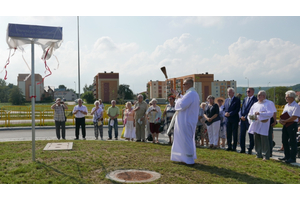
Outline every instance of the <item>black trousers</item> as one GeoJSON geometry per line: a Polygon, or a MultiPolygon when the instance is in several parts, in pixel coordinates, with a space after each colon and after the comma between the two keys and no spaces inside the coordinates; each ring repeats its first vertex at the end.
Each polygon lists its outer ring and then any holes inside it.
{"type": "Polygon", "coordinates": [[[296,122],[293,123],[293,124],[287,127],[285,126],[283,126],[282,133],[282,141],[284,149],[285,158],[287,159],[291,159],[295,161],[296,161],[297,149],[297,142],[296,140],[298,127],[296,122]]]}
{"type": "Polygon", "coordinates": [[[56,133],[57,138],[60,139],[60,127],[62,131],[62,138],[65,139],[65,121],[55,121],[56,133]]]}
{"type": "Polygon", "coordinates": [[[85,117],[81,118],[75,118],[75,135],[76,139],[79,139],[79,131],[81,125],[82,133],[82,137],[85,138],[86,136],[85,121],[85,117]]]}
{"type": "Polygon", "coordinates": [[[236,150],[238,137],[238,123],[239,123],[238,121],[230,122],[228,121],[226,126],[227,132],[227,144],[229,149],[231,149],[236,150]],[[233,138],[233,145],[232,142],[232,136],[233,138]]]}

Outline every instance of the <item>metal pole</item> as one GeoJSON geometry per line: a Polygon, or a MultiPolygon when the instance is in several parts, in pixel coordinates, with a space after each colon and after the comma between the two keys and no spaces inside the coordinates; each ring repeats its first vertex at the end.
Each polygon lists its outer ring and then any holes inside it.
{"type": "Polygon", "coordinates": [[[275,99],[275,91],[276,87],[274,85],[274,104],[276,104],[275,99]]]}
{"type": "MultiPolygon", "coordinates": [[[[74,81],[75,85],[75,95],[76,93],[76,81],[74,81]]],[[[77,96],[77,95],[76,94],[76,96],[77,96]]]]}
{"type": "Polygon", "coordinates": [[[35,81],[34,62],[34,43],[32,40],[31,45],[31,92],[31,100],[32,106],[31,104],[32,120],[32,161],[35,162],[35,84],[36,86],[35,81]]]}
{"type": "Polygon", "coordinates": [[[79,89],[78,95],[80,99],[80,55],[79,40],[79,16],[77,16],[77,25],[78,39],[78,91],[79,89]]]}

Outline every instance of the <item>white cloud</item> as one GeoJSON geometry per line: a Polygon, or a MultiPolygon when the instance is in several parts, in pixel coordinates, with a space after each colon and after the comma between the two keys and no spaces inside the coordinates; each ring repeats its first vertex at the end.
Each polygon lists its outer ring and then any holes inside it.
{"type": "Polygon", "coordinates": [[[297,70],[300,66],[300,46],[294,44],[288,41],[284,41],[278,38],[273,38],[268,41],[265,40],[261,41],[256,41],[241,37],[236,42],[230,45],[228,49],[228,54],[224,55],[214,55],[208,62],[207,58],[203,58],[200,64],[213,67],[211,71],[220,79],[234,79],[243,82],[244,77],[248,77],[254,86],[263,86],[267,84],[267,82],[271,81],[273,85],[295,84],[297,83],[291,80],[297,80],[297,70]]]}

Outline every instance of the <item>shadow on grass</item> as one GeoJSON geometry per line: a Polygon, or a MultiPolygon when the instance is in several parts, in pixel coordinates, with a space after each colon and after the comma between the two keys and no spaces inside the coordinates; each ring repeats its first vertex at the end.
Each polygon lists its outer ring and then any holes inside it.
{"type": "MultiPolygon", "coordinates": [[[[283,184],[280,182],[278,182],[264,179],[256,177],[254,177],[244,173],[240,173],[229,169],[221,168],[215,166],[211,166],[198,163],[194,163],[196,164],[189,166],[190,165],[185,165],[187,166],[196,169],[200,171],[204,171],[209,173],[224,177],[225,178],[229,178],[238,180],[240,182],[244,182],[248,184],[283,184]]],[[[184,165],[186,164],[179,163],[175,163],[180,165],[184,165]]]]}
{"type": "MultiPolygon", "coordinates": [[[[64,176],[69,178],[77,182],[78,183],[83,184],[83,182],[79,179],[76,178],[76,177],[68,175],[55,168],[53,168],[53,167],[39,161],[35,161],[43,167],[48,171],[52,170],[58,173],[63,175],[64,176]]],[[[78,172],[81,178],[83,178],[83,176],[82,175],[79,167],[77,163],[78,172]]]]}

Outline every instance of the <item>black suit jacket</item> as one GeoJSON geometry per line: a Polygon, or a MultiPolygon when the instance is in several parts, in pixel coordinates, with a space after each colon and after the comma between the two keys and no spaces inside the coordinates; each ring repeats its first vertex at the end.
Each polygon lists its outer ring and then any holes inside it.
{"type": "Polygon", "coordinates": [[[226,123],[229,122],[238,122],[239,120],[240,103],[240,99],[234,96],[230,105],[229,104],[229,100],[231,99],[227,98],[225,101],[224,108],[225,114],[227,111],[230,115],[230,116],[225,118],[226,123]]]}
{"type": "Polygon", "coordinates": [[[247,99],[250,97],[248,97],[244,98],[241,109],[241,116],[243,116],[247,119],[248,114],[253,104],[258,101],[256,97],[254,95],[248,103],[246,106],[247,99]]]}

